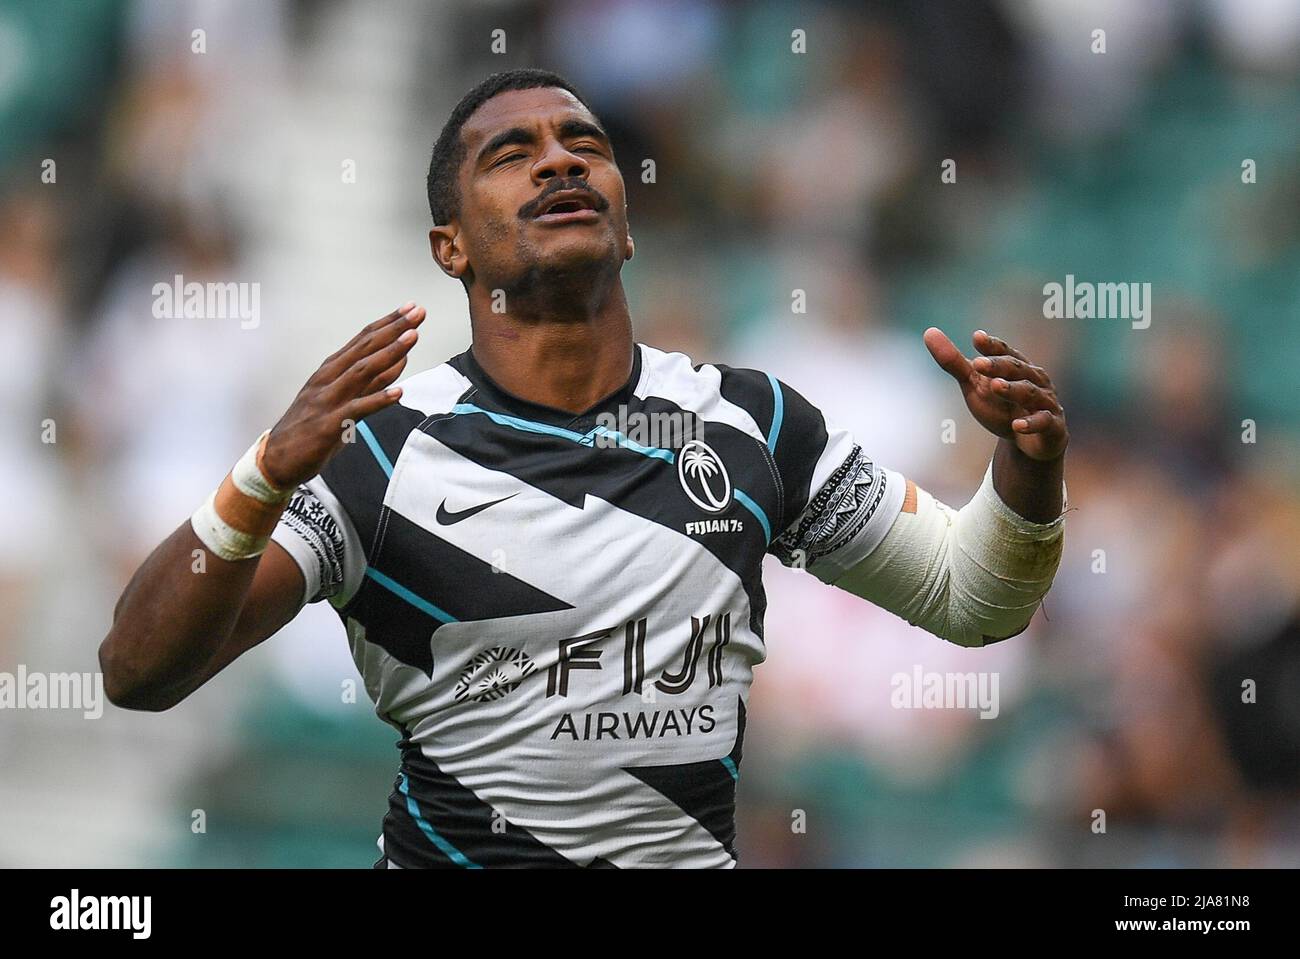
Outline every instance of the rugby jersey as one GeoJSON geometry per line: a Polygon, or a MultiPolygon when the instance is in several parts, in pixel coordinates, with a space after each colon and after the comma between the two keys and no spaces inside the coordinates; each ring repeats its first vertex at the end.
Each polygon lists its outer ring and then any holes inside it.
{"type": "Polygon", "coordinates": [[[305,603],[329,601],[345,625],[351,652],[378,715],[400,732],[400,765],[380,836],[381,866],[471,868],[500,866],[730,867],[736,864],[734,810],[753,667],[764,660],[762,560],[769,553],[830,583],[881,542],[902,506],[906,486],[900,474],[873,463],[847,431],[828,425],[821,412],[793,389],[765,372],[707,364],[637,343],[630,377],[622,388],[579,415],[520,399],[494,384],[469,351],[404,380],[401,400],[363,420],[321,473],[298,488],[273,535],[303,570],[305,603]]]}

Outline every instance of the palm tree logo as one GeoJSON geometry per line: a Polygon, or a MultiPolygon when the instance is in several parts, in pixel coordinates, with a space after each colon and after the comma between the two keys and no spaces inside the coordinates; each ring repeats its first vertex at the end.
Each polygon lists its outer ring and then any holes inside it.
{"type": "Polygon", "coordinates": [[[689,442],[682,450],[678,460],[680,481],[689,498],[698,506],[708,512],[721,512],[729,506],[732,498],[732,488],[727,470],[714,450],[700,440],[689,442]]]}

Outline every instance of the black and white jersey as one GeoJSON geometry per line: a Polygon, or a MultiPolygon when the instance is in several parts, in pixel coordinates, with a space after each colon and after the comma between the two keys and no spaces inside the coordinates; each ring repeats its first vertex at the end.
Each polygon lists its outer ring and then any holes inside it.
{"type": "Polygon", "coordinates": [[[306,581],[304,602],[330,601],[346,625],[351,651],[379,716],[400,731],[401,764],[380,839],[387,860],[399,867],[482,867],[526,865],[731,867],[736,863],[734,805],[753,667],[764,660],[762,560],[767,552],[830,581],[866,556],[885,535],[903,505],[904,480],[869,460],[847,432],[833,427],[797,392],[764,372],[706,364],[637,344],[630,378],[622,388],[580,416],[520,399],[492,383],[469,351],[405,380],[401,401],[356,424],[355,437],[291,500],[273,537],[300,565],[306,581]]]}

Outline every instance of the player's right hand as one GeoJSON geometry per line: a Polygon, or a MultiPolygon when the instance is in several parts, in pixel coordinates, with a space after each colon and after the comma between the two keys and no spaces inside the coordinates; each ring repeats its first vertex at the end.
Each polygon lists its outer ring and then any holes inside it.
{"type": "Polygon", "coordinates": [[[261,461],[262,471],[271,484],[283,489],[293,488],[318,474],[330,458],[341,449],[348,428],[373,413],[397,401],[402,388],[391,386],[406,366],[408,352],[419,338],[416,329],[428,313],[411,302],[365,327],[337,352],[327,358],[296,396],[290,407],[271,430],[261,461]]]}

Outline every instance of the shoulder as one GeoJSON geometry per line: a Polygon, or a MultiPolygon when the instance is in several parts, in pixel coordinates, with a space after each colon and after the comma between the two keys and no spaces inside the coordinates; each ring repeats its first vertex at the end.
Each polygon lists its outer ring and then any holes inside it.
{"type": "Polygon", "coordinates": [[[726,422],[768,446],[774,427],[779,430],[783,404],[781,386],[775,377],[764,371],[738,367],[719,362],[701,362],[681,352],[668,352],[642,345],[644,361],[643,375],[636,393],[642,398],[661,397],[706,419],[726,422]]]}
{"type": "Polygon", "coordinates": [[[449,412],[472,387],[471,381],[455,367],[454,359],[406,377],[396,383],[404,390],[398,401],[375,412],[355,425],[359,440],[355,456],[371,455],[390,465],[395,462],[407,440],[428,418],[449,412]]]}
{"type": "Polygon", "coordinates": [[[684,399],[701,405],[710,397],[716,397],[715,408],[749,425],[747,429],[774,452],[783,444],[787,448],[819,447],[825,441],[826,423],[822,411],[789,384],[767,370],[732,365],[722,362],[702,363],[680,352],[668,353],[642,345],[647,361],[639,396],[660,395],[679,403],[684,399]]]}
{"type": "Polygon", "coordinates": [[[397,383],[404,391],[398,403],[386,408],[380,413],[397,410],[396,415],[421,414],[426,417],[448,412],[473,385],[459,365],[462,353],[438,365],[408,376],[397,383]]]}

